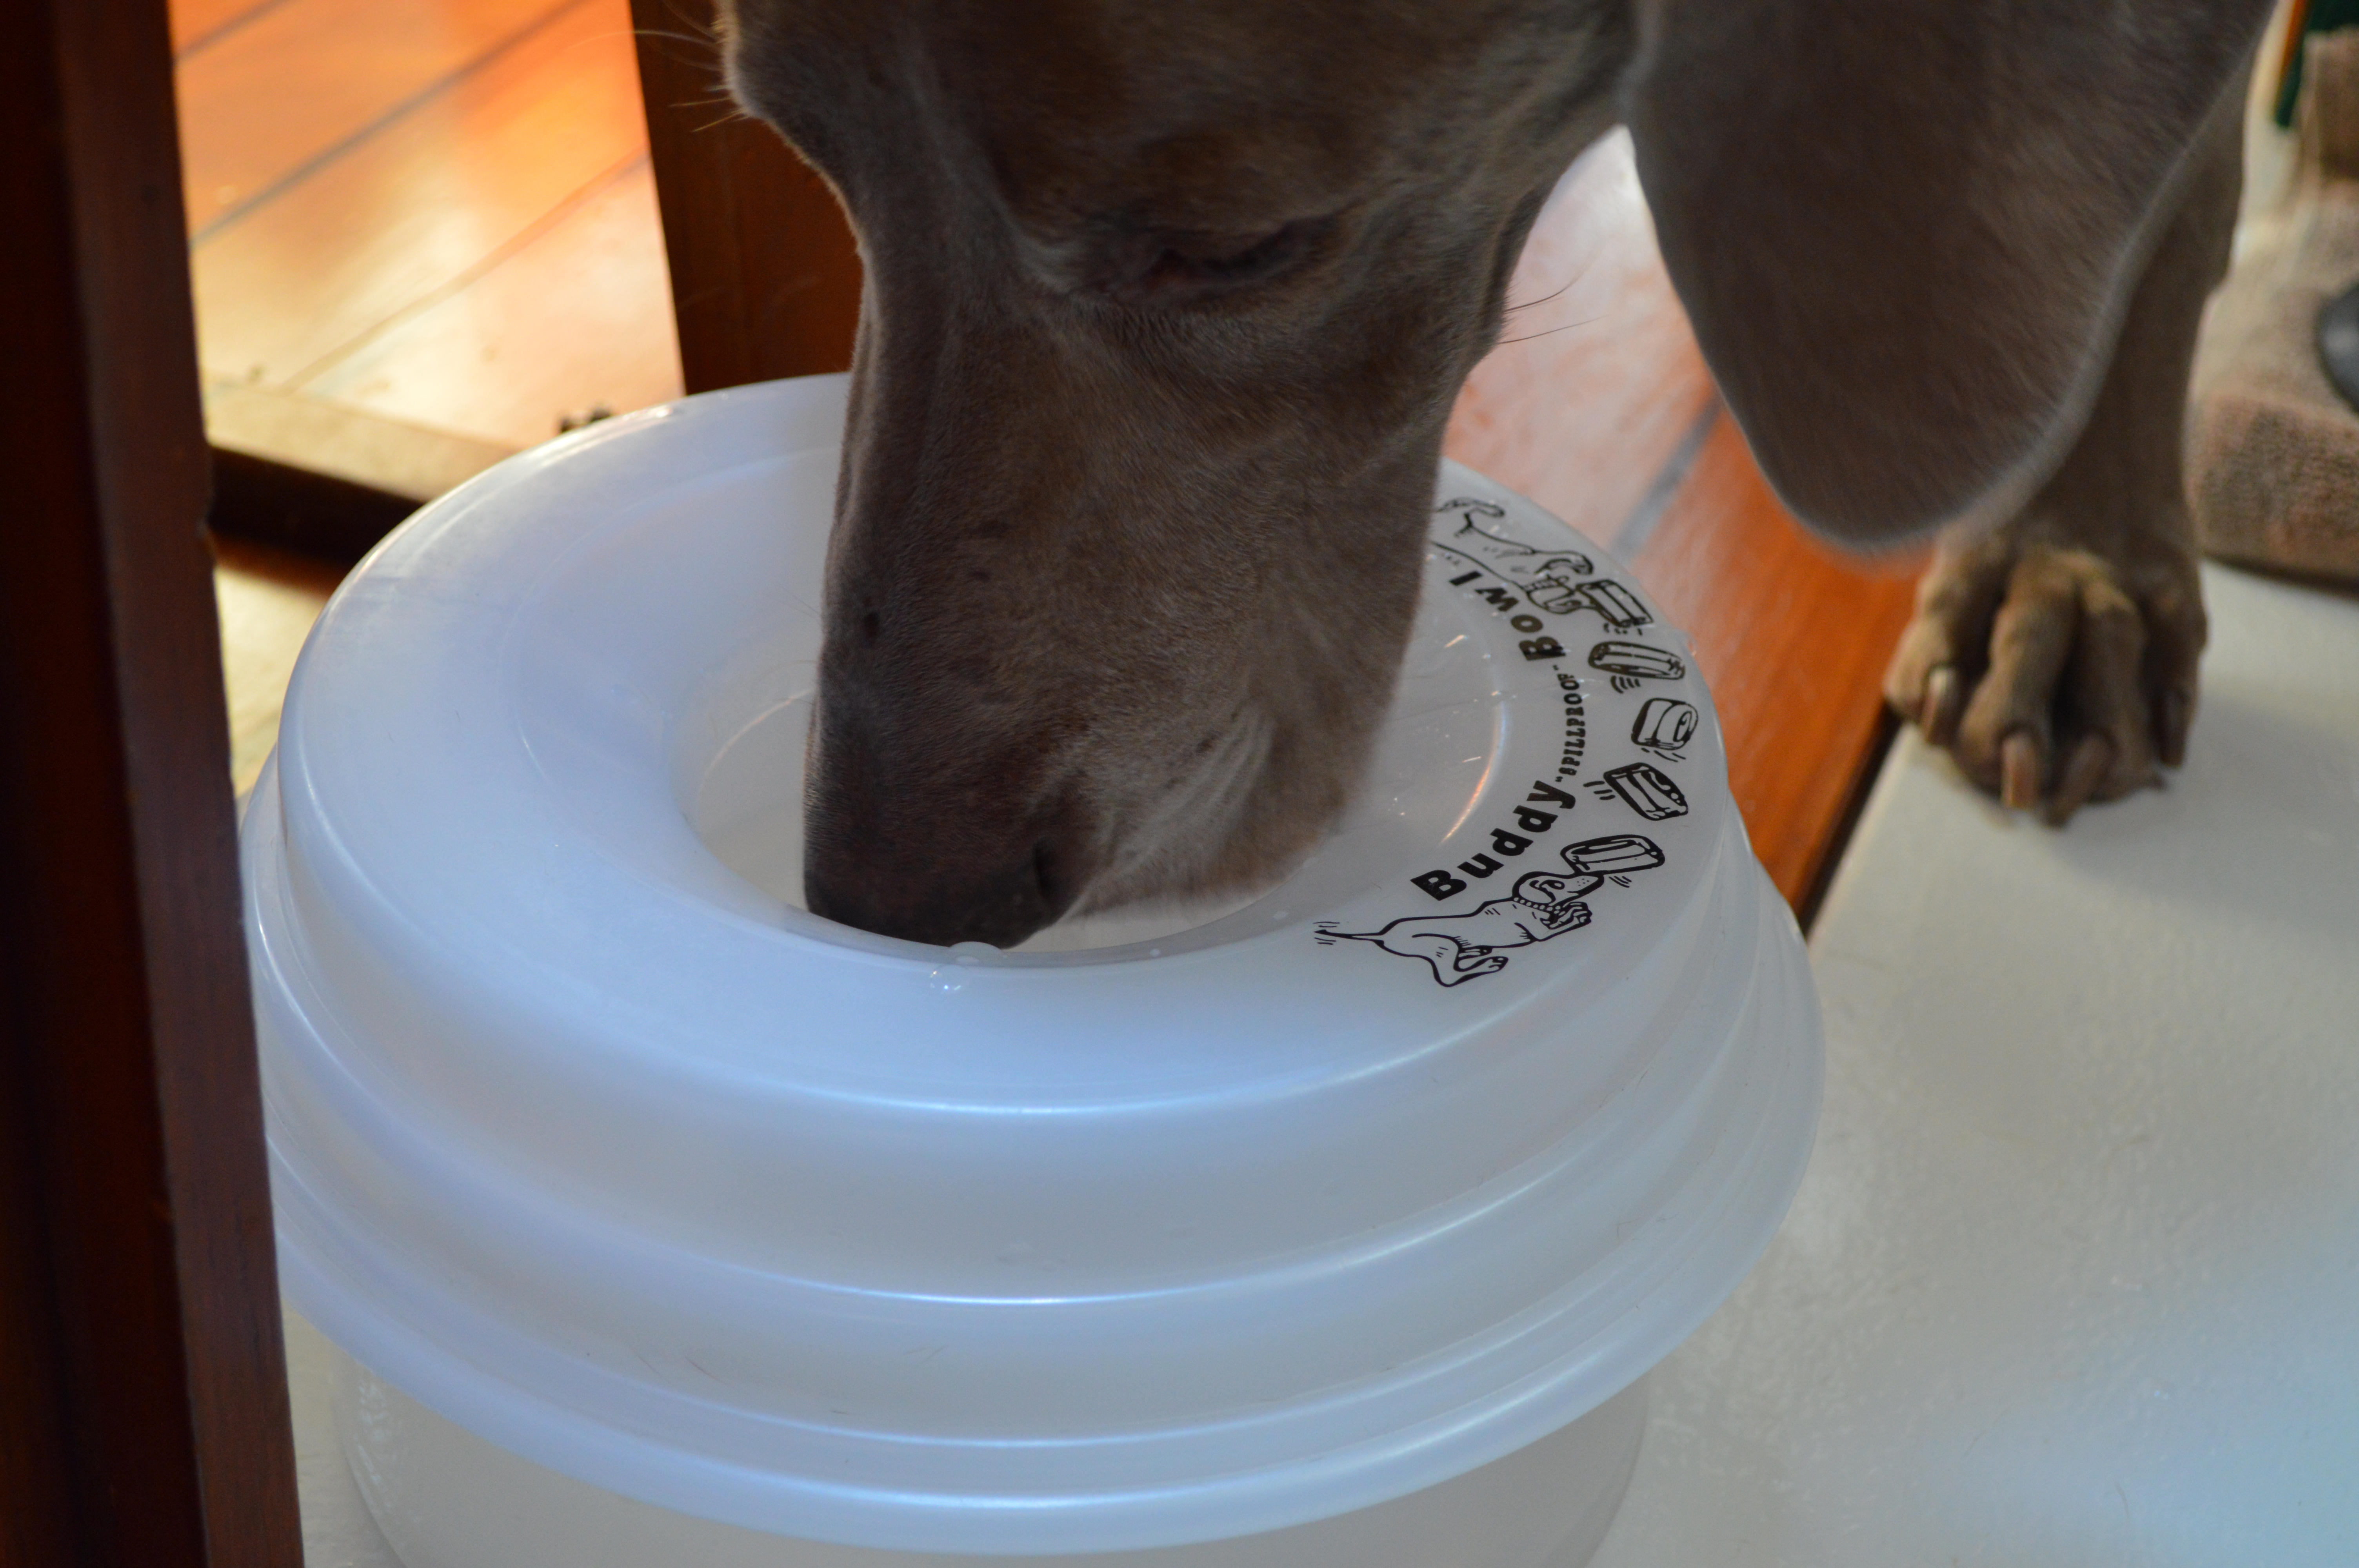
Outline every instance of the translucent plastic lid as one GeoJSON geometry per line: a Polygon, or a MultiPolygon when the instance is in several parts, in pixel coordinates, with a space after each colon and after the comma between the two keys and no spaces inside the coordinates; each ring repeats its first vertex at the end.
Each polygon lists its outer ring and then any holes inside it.
{"type": "Polygon", "coordinates": [[[299,1307],[364,1363],[428,1405],[527,1457],[660,1505],[790,1534],[908,1550],[1057,1552],[1161,1545],[1278,1527],[1398,1496],[1500,1455],[1602,1403],[1691,1331],[1750,1267],[1799,1179],[1818,1098],[1818,1022],[1798,935],[1745,844],[1710,704],[1686,648],[1620,567],[1538,508],[1454,464],[1440,475],[1423,608],[1374,777],[1351,816],[1285,886],[1229,913],[1119,916],[1010,954],[932,948],[841,928],[796,908],[800,751],[842,416],[841,377],[719,393],[606,423],[506,463],[424,511],[364,563],[321,618],[288,694],[279,753],[245,820],[249,900],[284,1275],[299,1307]]]}

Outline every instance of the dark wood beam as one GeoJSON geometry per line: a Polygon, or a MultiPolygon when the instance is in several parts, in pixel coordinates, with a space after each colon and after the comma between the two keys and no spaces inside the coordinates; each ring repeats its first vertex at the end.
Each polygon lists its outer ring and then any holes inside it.
{"type": "Polygon", "coordinates": [[[274,390],[229,384],[207,392],[205,416],[212,452],[213,494],[208,525],[217,534],[348,567],[418,508],[512,453],[501,446],[274,390]]]}
{"type": "Polygon", "coordinates": [[[280,461],[232,449],[216,448],[212,452],[214,500],[208,526],[218,535],[349,568],[426,500],[383,490],[309,467],[280,461]]]}
{"type": "Polygon", "coordinates": [[[29,0],[11,8],[9,49],[0,51],[0,210],[8,213],[9,299],[0,317],[6,555],[0,562],[0,1562],[156,1568],[300,1568],[300,1545],[227,764],[226,730],[211,574],[201,533],[208,480],[184,244],[168,22],[163,0],[29,0]]]}

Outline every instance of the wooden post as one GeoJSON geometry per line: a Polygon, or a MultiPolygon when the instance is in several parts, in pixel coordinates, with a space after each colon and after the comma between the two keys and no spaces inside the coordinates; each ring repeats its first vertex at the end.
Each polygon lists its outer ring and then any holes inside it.
{"type": "Polygon", "coordinates": [[[852,233],[831,188],[766,125],[734,114],[721,83],[712,0],[631,0],[652,160],[666,242],[686,389],[691,393],[785,376],[848,369],[861,293],[861,268],[852,233]]]}
{"type": "Polygon", "coordinates": [[[10,9],[8,48],[0,51],[0,211],[7,214],[8,297],[0,312],[0,1563],[300,1568],[300,1543],[229,785],[226,727],[211,574],[201,532],[208,481],[183,227],[168,25],[164,0],[29,0],[10,9]]]}

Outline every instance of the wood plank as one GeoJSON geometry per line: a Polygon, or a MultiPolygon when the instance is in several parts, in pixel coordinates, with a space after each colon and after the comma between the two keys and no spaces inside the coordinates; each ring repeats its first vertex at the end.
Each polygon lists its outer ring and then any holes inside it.
{"type": "Polygon", "coordinates": [[[179,71],[184,192],[190,232],[201,235],[291,176],[359,136],[548,21],[571,0],[287,0],[185,60],[179,71]]]}
{"type": "Polygon", "coordinates": [[[462,429],[482,438],[521,449],[557,434],[559,416],[601,407],[618,413],[676,398],[683,391],[652,171],[644,158],[473,281],[408,317],[301,384],[303,394],[379,416],[462,429]]]}
{"type": "Polygon", "coordinates": [[[212,378],[282,386],[346,353],[399,316],[494,264],[566,201],[637,157],[644,142],[632,39],[617,0],[586,0],[498,59],[194,250],[201,357],[212,378]]]}
{"type": "Polygon", "coordinates": [[[859,308],[862,273],[851,230],[830,187],[766,126],[732,113],[718,98],[718,70],[708,40],[714,31],[713,0],[630,0],[637,28],[647,128],[665,234],[685,384],[692,393],[777,377],[847,370],[859,308]]]}
{"type": "Polygon", "coordinates": [[[1712,689],[1728,750],[1732,788],[1759,859],[1799,914],[1811,913],[1858,800],[1890,732],[1880,692],[1881,672],[1910,613],[1919,555],[1873,561],[1840,554],[1807,535],[1769,492],[1733,420],[1722,417],[1647,542],[1630,563],[1641,581],[1692,639],[1699,666],[1712,689]]]}
{"type": "Polygon", "coordinates": [[[310,462],[320,473],[423,503],[514,453],[515,448],[363,413],[280,391],[228,384],[207,388],[205,398],[207,434],[213,447],[283,463],[310,462]]]}
{"type": "Polygon", "coordinates": [[[208,482],[177,173],[168,22],[162,0],[45,0],[11,10],[11,49],[0,52],[0,204],[10,215],[11,309],[0,314],[0,358],[16,371],[0,410],[0,449],[15,520],[0,586],[0,1560],[147,1568],[300,1568],[300,1545],[212,599],[201,528],[208,482]]]}

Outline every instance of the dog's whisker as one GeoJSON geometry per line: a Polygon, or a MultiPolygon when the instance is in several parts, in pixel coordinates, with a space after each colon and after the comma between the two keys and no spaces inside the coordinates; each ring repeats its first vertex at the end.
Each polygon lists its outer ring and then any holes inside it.
{"type": "Polygon", "coordinates": [[[1533,300],[1507,306],[1506,311],[1511,312],[1548,303],[1561,297],[1581,281],[1593,270],[1603,251],[1604,243],[1602,239],[1593,242],[1587,256],[1573,265],[1564,283],[1549,294],[1533,300]]]}
{"type": "Polygon", "coordinates": [[[1528,301],[1509,303],[1502,314],[1510,314],[1548,303],[1560,297],[1570,289],[1587,268],[1579,269],[1559,287],[1549,294],[1528,301]]]}
{"type": "Polygon", "coordinates": [[[1501,340],[1495,347],[1503,347],[1511,344],[1528,341],[1561,331],[1593,324],[1605,319],[1603,315],[1581,319],[1518,337],[1501,340]]]}
{"type": "Polygon", "coordinates": [[[659,29],[633,28],[628,30],[630,36],[679,42],[702,50],[719,50],[718,41],[711,37],[699,37],[659,29]]]}

